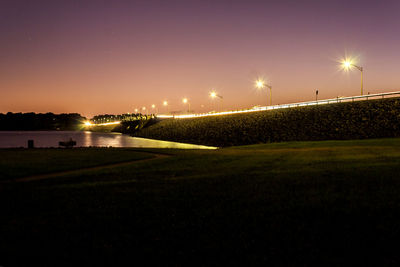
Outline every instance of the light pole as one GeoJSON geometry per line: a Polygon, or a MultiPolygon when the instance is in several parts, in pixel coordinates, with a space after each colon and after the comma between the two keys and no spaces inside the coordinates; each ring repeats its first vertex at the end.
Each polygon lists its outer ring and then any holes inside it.
{"type": "Polygon", "coordinates": [[[169,114],[169,108],[168,101],[163,101],[163,106],[166,106],[167,108],[167,114],[169,114]]]}
{"type": "Polygon", "coordinates": [[[270,107],[272,104],[272,86],[265,83],[263,80],[260,79],[256,81],[255,84],[258,89],[262,89],[266,87],[270,89],[270,107]]]}
{"type": "Polygon", "coordinates": [[[348,70],[352,67],[354,67],[358,69],[361,73],[361,95],[363,95],[363,67],[359,66],[354,64],[351,59],[345,59],[342,63],[342,65],[343,69],[348,70]]]}
{"type": "Polygon", "coordinates": [[[158,111],[156,108],[156,105],[155,104],[151,104],[153,105],[151,106],[155,115],[156,113],[157,115],[158,111]]]}
{"type": "Polygon", "coordinates": [[[190,103],[187,98],[183,98],[182,102],[185,104],[188,104],[188,113],[190,113],[190,103]]]}
{"type": "Polygon", "coordinates": [[[210,92],[210,96],[213,100],[214,99],[217,97],[220,99],[221,103],[220,107],[220,111],[222,111],[222,105],[223,97],[216,92],[215,91],[211,91],[213,92],[210,92]]]}

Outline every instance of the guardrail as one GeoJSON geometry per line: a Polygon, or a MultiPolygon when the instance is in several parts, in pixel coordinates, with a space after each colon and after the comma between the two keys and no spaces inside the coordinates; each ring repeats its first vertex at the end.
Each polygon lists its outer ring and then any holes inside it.
{"type": "Polygon", "coordinates": [[[255,108],[248,109],[229,111],[218,112],[208,113],[190,114],[174,115],[168,115],[162,114],[156,116],[159,118],[174,118],[178,119],[191,118],[203,117],[224,115],[245,113],[261,111],[289,108],[306,106],[319,105],[338,103],[347,102],[362,101],[375,99],[384,98],[400,97],[400,90],[395,92],[384,93],[363,95],[359,96],[341,97],[334,98],[321,100],[302,102],[269,106],[253,107],[255,108]]]}

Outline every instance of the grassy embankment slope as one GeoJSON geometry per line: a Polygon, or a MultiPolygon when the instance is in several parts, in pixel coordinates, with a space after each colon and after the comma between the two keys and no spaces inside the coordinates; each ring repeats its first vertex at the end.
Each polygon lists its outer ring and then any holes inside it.
{"type": "MultiPolygon", "coordinates": [[[[351,141],[293,142],[227,148],[215,151],[199,151],[157,150],[169,153],[173,156],[147,161],[142,161],[109,169],[97,169],[40,181],[0,184],[0,208],[2,215],[0,222],[0,265],[13,266],[21,262],[54,266],[89,265],[117,265],[127,260],[131,265],[143,263],[164,265],[244,265],[265,264],[282,266],[311,264],[328,265],[395,265],[400,263],[397,242],[400,238],[400,138],[351,141]]],[[[7,165],[29,166],[36,162],[28,150],[2,150],[1,162],[8,157],[7,165]],[[14,153],[20,153],[15,164],[12,159],[14,153]]],[[[56,158],[63,150],[36,150],[56,158]]],[[[39,174],[42,170],[35,168],[25,175],[39,174]]],[[[95,159],[100,152],[88,149],[95,159]]],[[[78,155],[62,156],[73,161],[78,155]]],[[[104,149],[104,155],[118,151],[104,149]]]]}
{"type": "Polygon", "coordinates": [[[394,137],[400,137],[400,98],[364,101],[333,104],[275,110],[241,114],[189,119],[168,119],[141,130],[134,136],[164,140],[223,147],[274,142],[322,140],[337,140],[394,137]]]}

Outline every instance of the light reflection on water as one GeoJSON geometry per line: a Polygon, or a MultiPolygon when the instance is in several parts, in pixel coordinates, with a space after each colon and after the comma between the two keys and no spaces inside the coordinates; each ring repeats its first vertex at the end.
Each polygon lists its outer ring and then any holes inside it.
{"type": "Polygon", "coordinates": [[[127,147],[160,148],[196,149],[216,149],[213,147],[204,146],[157,140],[132,137],[118,133],[106,133],[83,131],[85,132],[73,131],[0,131],[0,148],[23,147],[27,147],[27,141],[31,139],[34,140],[34,147],[58,147],[59,141],[66,141],[71,138],[77,143],[76,147],[88,147],[92,146],[101,147],[127,147]]]}

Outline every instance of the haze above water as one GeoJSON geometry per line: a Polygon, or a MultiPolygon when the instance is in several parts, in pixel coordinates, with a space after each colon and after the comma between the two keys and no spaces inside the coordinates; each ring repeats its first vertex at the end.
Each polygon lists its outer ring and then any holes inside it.
{"type": "Polygon", "coordinates": [[[3,132],[0,132],[0,148],[4,148],[27,147],[27,140],[34,140],[34,147],[59,147],[59,141],[66,141],[71,138],[77,142],[76,147],[125,147],[148,148],[166,148],[189,149],[213,149],[213,147],[180,143],[133,137],[127,135],[123,135],[119,133],[106,133],[83,131],[85,132],[73,131],[23,131],[19,132],[13,131],[7,131],[3,132]]]}

